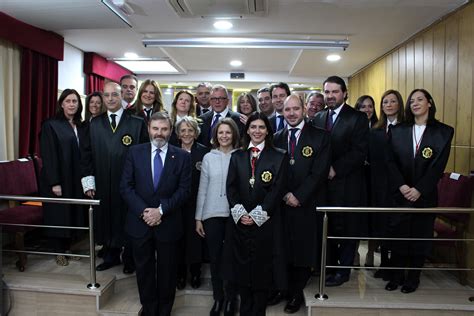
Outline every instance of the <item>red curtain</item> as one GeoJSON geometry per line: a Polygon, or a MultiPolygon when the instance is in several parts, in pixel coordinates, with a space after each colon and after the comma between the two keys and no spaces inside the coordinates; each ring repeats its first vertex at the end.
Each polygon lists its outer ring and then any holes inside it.
{"type": "Polygon", "coordinates": [[[30,155],[39,154],[39,142],[38,135],[43,121],[48,118],[54,116],[56,107],[58,88],[58,61],[55,59],[23,47],[21,61],[20,104],[20,121],[19,154],[21,158],[30,155]]]}
{"type": "Polygon", "coordinates": [[[103,91],[105,81],[104,77],[91,73],[87,74],[86,83],[86,94],[88,95],[93,92],[98,91],[103,91]]]}

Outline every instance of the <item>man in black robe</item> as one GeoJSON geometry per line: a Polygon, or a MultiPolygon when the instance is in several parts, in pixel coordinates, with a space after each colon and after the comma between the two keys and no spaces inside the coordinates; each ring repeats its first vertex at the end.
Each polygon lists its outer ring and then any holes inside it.
{"type": "Polygon", "coordinates": [[[283,221],[285,225],[285,234],[288,269],[288,294],[289,300],[284,309],[285,313],[296,313],[304,301],[303,290],[311,274],[311,268],[318,266],[320,257],[321,216],[315,210],[317,205],[326,205],[327,177],[330,164],[330,135],[324,130],[305,123],[305,110],[303,102],[298,95],[291,95],[284,101],[283,114],[287,123],[287,128],[281,130],[274,135],[275,146],[287,151],[289,158],[288,174],[286,182],[283,211],[283,221]]]}
{"type": "MultiPolygon", "coordinates": [[[[107,111],[92,120],[86,133],[85,140],[81,146],[82,156],[81,161],[83,177],[82,181],[84,192],[89,196],[100,200],[101,204],[94,210],[94,225],[96,242],[103,245],[105,249],[103,256],[104,262],[96,267],[99,272],[120,264],[120,253],[125,241],[124,225],[127,208],[121,197],[119,188],[125,157],[129,147],[136,144],[148,142],[148,136],[146,126],[142,119],[129,113],[122,108],[121,89],[120,85],[110,82],[105,85],[103,96],[107,111]]],[[[127,246],[123,256],[125,273],[132,273],[134,269],[130,251],[127,246]]]]}

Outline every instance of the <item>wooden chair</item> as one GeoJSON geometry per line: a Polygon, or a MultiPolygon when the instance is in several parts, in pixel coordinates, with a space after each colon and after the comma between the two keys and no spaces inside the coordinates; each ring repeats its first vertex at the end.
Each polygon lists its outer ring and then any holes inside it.
{"type": "MultiPolygon", "coordinates": [[[[22,160],[4,162],[0,163],[0,194],[7,195],[23,195],[30,196],[38,194],[38,184],[33,160],[22,160]]],[[[14,224],[29,224],[40,225],[43,221],[43,212],[41,203],[21,203],[10,201],[8,208],[0,210],[0,222],[14,224]]],[[[24,239],[25,233],[33,229],[32,227],[12,226],[4,226],[3,230],[8,233],[15,234],[15,248],[19,250],[24,250],[24,239]]],[[[27,258],[26,254],[22,253],[18,253],[18,259],[16,265],[20,271],[24,271],[26,266],[27,258]]]]}

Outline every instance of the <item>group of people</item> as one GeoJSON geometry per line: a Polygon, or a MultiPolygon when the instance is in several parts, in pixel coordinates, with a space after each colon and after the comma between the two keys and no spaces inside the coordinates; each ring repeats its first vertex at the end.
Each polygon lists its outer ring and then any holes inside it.
{"type": "MultiPolygon", "coordinates": [[[[286,301],[284,313],[297,313],[304,301],[303,291],[314,269],[320,266],[322,214],[315,211],[317,206],[362,207],[366,206],[423,208],[437,206],[437,184],[448,161],[453,129],[437,120],[435,102],[425,89],[416,89],[410,93],[405,106],[399,91],[389,89],[382,96],[378,121],[373,98],[362,95],[354,108],[346,103],[348,92],[344,80],[336,76],[327,77],[323,85],[323,93],[310,93],[305,101],[282,82],[257,90],[256,99],[249,93],[242,94],[237,101],[238,113],[229,109],[229,95],[225,86],[202,83],[197,86],[195,95],[185,90],[176,92],[169,115],[164,109],[159,86],[154,80],[145,80],[139,88],[135,76],[124,76],[119,83],[107,82],[103,92],[90,94],[86,100],[86,121],[81,120],[82,104],[79,94],[73,89],[65,89],[59,98],[56,117],[44,122],[40,137],[43,162],[41,189],[45,196],[80,198],[85,194],[102,202],[95,210],[96,242],[102,246],[100,254],[104,261],[96,269],[101,271],[123,263],[123,273],[136,273],[143,315],[170,315],[177,289],[183,289],[188,279],[193,289],[201,286],[201,262],[209,261],[214,302],[209,315],[234,315],[240,295],[240,315],[265,315],[266,306],[286,301]]],[[[336,236],[431,238],[433,233],[434,215],[417,213],[369,214],[355,213],[329,213],[329,233],[336,236]]],[[[374,275],[389,281],[384,289],[392,292],[400,286],[403,293],[415,292],[419,284],[420,270],[383,270],[386,266],[422,268],[431,243],[425,241],[369,242],[369,258],[377,247],[381,247],[381,269],[374,275]]],[[[358,243],[353,239],[332,239],[328,248],[328,264],[341,267],[330,269],[325,281],[327,286],[338,286],[348,281],[356,256],[358,243]]],[[[54,206],[46,204],[45,225],[85,225],[84,213],[66,205],[54,206]]],[[[76,237],[65,233],[48,233],[56,248],[66,252],[76,237]]],[[[71,257],[57,256],[57,264],[66,265],[71,257]]]]}

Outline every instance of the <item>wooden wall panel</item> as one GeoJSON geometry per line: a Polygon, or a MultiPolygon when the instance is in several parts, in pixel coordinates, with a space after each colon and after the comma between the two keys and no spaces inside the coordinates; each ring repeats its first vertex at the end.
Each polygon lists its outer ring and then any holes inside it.
{"type": "Polygon", "coordinates": [[[445,123],[452,126],[456,126],[456,113],[455,108],[457,104],[457,96],[458,82],[457,83],[458,74],[458,20],[448,20],[446,26],[446,35],[445,58],[445,88],[444,86],[445,94],[444,119],[445,123]]]}
{"type": "Polygon", "coordinates": [[[424,87],[424,59],[423,61],[424,55],[424,46],[423,48],[424,42],[423,37],[422,37],[415,39],[414,48],[414,88],[424,87]]]}
{"type": "Polygon", "coordinates": [[[423,72],[422,70],[423,78],[423,84],[422,86],[426,89],[431,92],[433,91],[433,31],[431,30],[424,34],[423,39],[423,72]]]}
{"type": "Polygon", "coordinates": [[[406,73],[406,52],[405,45],[398,50],[399,60],[399,79],[398,77],[399,85],[399,91],[404,99],[405,101],[407,96],[406,73]]]}
{"type": "Polygon", "coordinates": [[[415,84],[414,80],[415,76],[414,54],[415,56],[414,49],[414,41],[410,42],[406,45],[406,75],[405,79],[406,83],[406,96],[415,88],[415,84]]]}
{"type": "Polygon", "coordinates": [[[397,50],[392,53],[392,86],[387,86],[387,90],[389,89],[393,89],[398,90],[399,88],[399,57],[398,50],[397,50]]]}
{"type": "Polygon", "coordinates": [[[440,120],[444,121],[444,106],[445,102],[444,97],[445,75],[445,33],[446,23],[442,22],[434,28],[433,41],[433,86],[432,95],[436,103],[437,109],[437,116],[440,120]]]}

